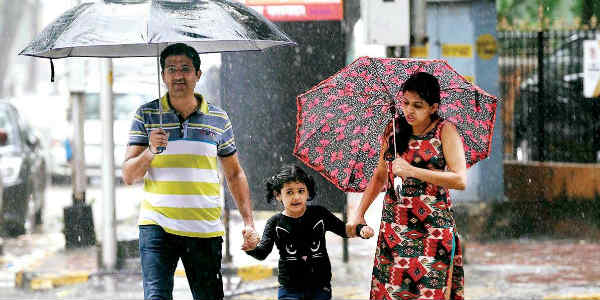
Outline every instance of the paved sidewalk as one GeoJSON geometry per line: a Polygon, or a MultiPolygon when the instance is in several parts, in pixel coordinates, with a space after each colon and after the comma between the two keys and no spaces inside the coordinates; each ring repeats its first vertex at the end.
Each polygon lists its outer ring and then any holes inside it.
{"type": "MultiPolygon", "coordinates": [[[[534,240],[523,239],[484,243],[465,240],[466,252],[465,260],[466,288],[466,299],[600,299],[600,244],[573,240],[534,240]]],[[[97,299],[115,298],[124,299],[139,299],[143,297],[138,259],[130,259],[127,268],[109,275],[98,267],[99,250],[95,247],[64,251],[64,238],[59,232],[45,235],[38,234],[8,241],[4,246],[5,255],[0,258],[0,281],[5,288],[10,281],[16,286],[20,285],[24,287],[23,293],[30,298],[45,298],[38,292],[53,290],[52,298],[74,299],[78,298],[97,299]],[[38,249],[29,254],[18,256],[17,251],[27,252],[27,249],[38,249]],[[109,281],[113,288],[105,288],[109,281]],[[18,262],[10,257],[19,257],[18,262]]],[[[233,262],[223,266],[229,275],[225,276],[225,290],[229,299],[276,299],[277,280],[273,272],[277,265],[278,256],[276,249],[263,263],[255,260],[239,250],[241,243],[241,219],[233,212],[230,226],[232,231],[230,239],[233,262]]],[[[373,257],[376,240],[350,239],[349,243],[350,263],[342,262],[342,239],[328,232],[328,248],[333,268],[333,294],[335,299],[368,299],[373,257]]],[[[192,299],[181,267],[176,274],[175,299],[192,299]]],[[[257,212],[256,217],[256,228],[262,229],[271,212],[257,212]]],[[[118,229],[134,234],[138,227],[129,225],[118,229]]],[[[370,216],[366,219],[374,226],[376,217],[370,216]]]]}

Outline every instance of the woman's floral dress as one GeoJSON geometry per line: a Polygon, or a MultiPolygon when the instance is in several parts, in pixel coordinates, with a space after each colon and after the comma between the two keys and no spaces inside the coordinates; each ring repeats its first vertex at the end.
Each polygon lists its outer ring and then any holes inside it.
{"type": "MultiPolygon", "coordinates": [[[[448,189],[413,178],[404,178],[400,198],[397,199],[393,186],[394,175],[391,171],[391,162],[388,162],[388,183],[383,208],[379,235],[373,270],[370,299],[443,299],[447,286],[453,241],[452,237],[455,233],[455,248],[450,299],[463,299],[464,276],[460,243],[455,226],[448,189]]],[[[447,121],[439,121],[431,131],[422,136],[411,136],[408,149],[402,156],[407,161],[417,167],[443,171],[446,167],[441,142],[441,130],[447,121]]]]}

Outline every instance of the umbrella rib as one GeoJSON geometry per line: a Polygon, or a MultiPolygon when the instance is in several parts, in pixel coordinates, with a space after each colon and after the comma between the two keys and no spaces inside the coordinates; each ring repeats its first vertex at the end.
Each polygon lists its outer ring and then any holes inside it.
{"type": "MultiPolygon", "coordinates": [[[[394,122],[395,120],[396,111],[395,106],[394,100],[391,98],[391,94],[387,86],[383,81],[379,75],[379,73],[375,70],[374,74],[378,79],[379,81],[383,86],[386,92],[385,94],[388,98],[389,102],[387,103],[390,105],[391,109],[390,110],[392,115],[390,119],[394,122]]],[[[394,142],[393,148],[394,146],[394,158],[397,154],[396,152],[396,148],[397,148],[395,144],[396,140],[395,135],[396,132],[395,123],[393,125],[392,133],[394,134],[393,142],[394,142]]],[[[372,61],[371,65],[374,65],[374,59],[372,58],[368,58],[372,61]]]]}
{"type": "MultiPolygon", "coordinates": [[[[372,70],[378,80],[382,85],[385,89],[386,93],[385,93],[389,101],[389,104],[394,104],[394,102],[389,91],[389,90],[379,75],[379,74],[376,69],[374,70],[372,70]]],[[[370,57],[368,58],[371,60],[370,68],[374,68],[372,67],[375,63],[375,59],[374,59],[370,57]]]]}

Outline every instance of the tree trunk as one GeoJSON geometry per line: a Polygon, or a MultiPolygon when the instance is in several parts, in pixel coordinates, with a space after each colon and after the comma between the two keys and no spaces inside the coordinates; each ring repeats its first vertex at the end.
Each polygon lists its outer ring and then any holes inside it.
{"type": "Polygon", "coordinates": [[[25,8],[29,1],[4,1],[0,3],[0,32],[2,32],[2,43],[0,43],[0,57],[4,58],[0,60],[0,96],[5,96],[6,91],[4,89],[6,75],[11,62],[15,54],[13,52],[13,44],[15,40],[17,28],[19,28],[20,22],[24,13],[25,8]]]}
{"type": "MultiPolygon", "coordinates": [[[[29,70],[27,76],[27,82],[25,87],[26,91],[35,92],[37,88],[38,76],[38,69],[39,59],[31,57],[29,59],[29,70]]],[[[40,0],[31,0],[29,12],[30,11],[31,16],[30,25],[32,36],[34,36],[39,32],[40,22],[40,0]]]]}

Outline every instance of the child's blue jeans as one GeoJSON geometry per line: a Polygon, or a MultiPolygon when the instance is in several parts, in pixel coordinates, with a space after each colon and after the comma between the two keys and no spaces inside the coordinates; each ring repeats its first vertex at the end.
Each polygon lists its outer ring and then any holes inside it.
{"type": "Polygon", "coordinates": [[[309,287],[301,289],[293,288],[287,288],[283,286],[280,286],[278,292],[278,299],[281,300],[330,300],[332,296],[331,290],[331,286],[317,287],[309,287]]]}

